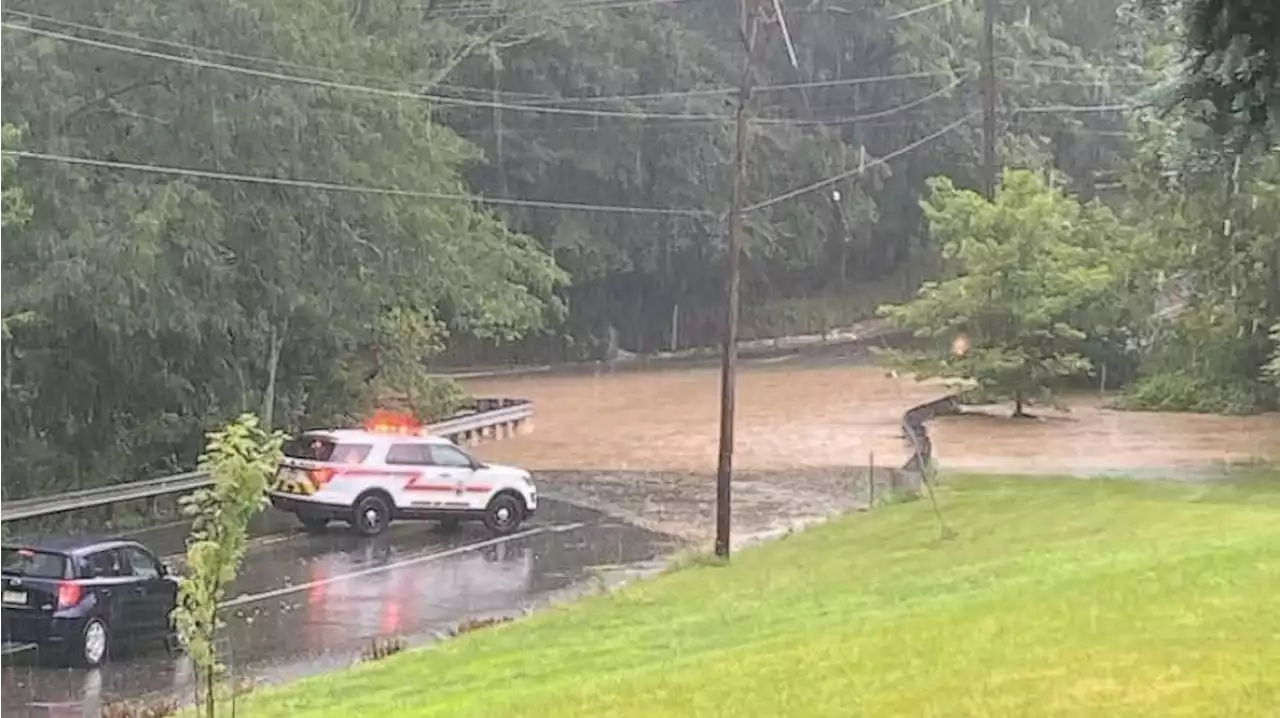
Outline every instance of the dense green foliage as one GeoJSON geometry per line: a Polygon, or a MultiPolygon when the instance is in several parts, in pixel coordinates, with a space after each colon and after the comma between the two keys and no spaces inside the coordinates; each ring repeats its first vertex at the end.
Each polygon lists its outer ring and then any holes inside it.
{"type": "Polygon", "coordinates": [[[914,302],[881,310],[896,324],[940,341],[940,350],[907,358],[916,374],[973,380],[976,392],[989,400],[1013,399],[1015,416],[1022,416],[1026,399],[1052,400],[1051,391],[1066,378],[1087,373],[1094,365],[1086,353],[1107,340],[1103,328],[1120,327],[1133,317],[1123,310],[1132,288],[1126,278],[1145,242],[1140,234],[1127,230],[1109,208],[1096,202],[1084,206],[1058,189],[1050,188],[1039,174],[1024,170],[1008,171],[993,203],[974,192],[959,190],[946,178],[935,180],[925,210],[933,240],[939,244],[944,258],[952,264],[957,275],[938,282],[926,282],[914,302]]]}
{"type": "Polygon", "coordinates": [[[1269,140],[1275,134],[1280,111],[1280,5],[1271,0],[1146,0],[1147,5],[1160,13],[1167,13],[1172,9],[1180,10],[1186,25],[1186,52],[1190,69],[1180,90],[1179,99],[1192,103],[1207,102],[1214,107],[1216,130],[1238,142],[1253,139],[1269,140]]]}
{"type": "MultiPolygon", "coordinates": [[[[247,410],[282,428],[344,421],[392,398],[435,416],[460,401],[458,388],[430,377],[428,364],[597,357],[612,338],[632,352],[710,344],[719,332],[733,98],[741,52],[735,4],[530,0],[509,11],[469,0],[406,5],[388,0],[179,0],[159,6],[134,0],[56,1],[5,6],[4,147],[28,152],[343,185],[328,189],[81,165],[32,156],[5,155],[3,458],[6,497],[139,477],[189,466],[206,431],[247,410]],[[520,200],[613,206],[591,211],[520,200]]],[[[1183,37],[1178,12],[1153,20],[1136,0],[1026,1],[997,3],[998,153],[1005,167],[1047,172],[1054,184],[1039,201],[1153,242],[1139,258],[1109,241],[1097,251],[1136,263],[1112,273],[1105,295],[1069,294],[1090,305],[1062,309],[1072,330],[1054,337],[1049,355],[1074,358],[1048,374],[1093,367],[1089,381],[1140,379],[1137,404],[1244,409],[1269,405],[1272,389],[1261,382],[1278,313],[1273,160],[1249,155],[1235,177],[1213,104],[1188,100],[1169,116],[1119,112],[1134,99],[1166,97],[1183,37]],[[1183,312],[1149,318],[1177,288],[1183,312]],[[1223,205],[1234,223],[1222,232],[1223,205]]],[[[746,336],[816,331],[871,317],[877,304],[908,300],[925,279],[955,280],[974,257],[942,251],[965,238],[933,232],[921,204],[930,177],[947,176],[958,191],[980,185],[979,82],[981,1],[965,0],[929,7],[901,2],[787,6],[795,66],[772,24],[756,67],[748,168],[749,205],[811,185],[812,190],[748,212],[743,311],[746,336]]],[[[1019,370],[1024,390],[1050,385],[1019,370]]],[[[1018,338],[991,332],[991,351],[1018,338]]]]}

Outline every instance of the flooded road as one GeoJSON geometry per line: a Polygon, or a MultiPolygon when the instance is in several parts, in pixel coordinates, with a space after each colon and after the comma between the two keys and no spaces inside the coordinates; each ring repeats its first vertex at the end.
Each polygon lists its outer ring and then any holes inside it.
{"type": "MultiPolygon", "coordinates": [[[[545,469],[714,472],[716,460],[719,373],[714,366],[674,372],[635,372],[578,376],[534,376],[467,381],[467,388],[476,393],[524,396],[536,401],[536,430],[485,449],[494,459],[545,469]]],[[[1237,417],[1107,411],[1096,396],[1070,398],[1070,413],[1045,412],[1043,421],[1012,421],[999,417],[943,417],[931,424],[936,453],[945,470],[1114,472],[1129,469],[1190,469],[1263,458],[1280,459],[1280,415],[1237,417]]],[[[807,367],[801,360],[751,364],[739,374],[736,469],[770,471],[865,465],[873,451],[879,466],[901,466],[909,454],[900,432],[901,414],[911,406],[944,395],[940,386],[886,376],[883,369],[853,364],[807,367]]]]}
{"type": "MultiPolygon", "coordinates": [[[[605,373],[585,376],[529,376],[466,381],[465,386],[475,394],[521,396],[536,402],[535,427],[532,432],[485,448],[485,454],[498,461],[519,463],[534,469],[588,469],[714,472],[716,464],[719,400],[719,370],[711,366],[678,371],[605,373]]],[[[943,395],[937,386],[890,378],[879,368],[851,365],[797,366],[804,360],[751,362],[738,373],[735,467],[750,471],[864,465],[874,451],[877,464],[901,466],[909,454],[900,432],[901,415],[908,407],[943,395]]]]}
{"type": "Polygon", "coordinates": [[[1280,414],[1238,417],[1195,414],[1114,411],[1105,408],[1105,401],[1097,396],[1067,397],[1069,412],[1035,409],[1038,420],[1012,420],[1007,407],[971,407],[971,415],[938,417],[931,425],[936,457],[946,470],[1022,472],[1061,472],[1081,475],[1160,471],[1176,476],[1184,472],[1211,471],[1256,460],[1280,460],[1280,414]]]}
{"type": "MultiPolygon", "coordinates": [[[[234,675],[272,683],[352,664],[374,639],[400,637],[412,644],[426,642],[468,618],[510,614],[541,604],[587,579],[593,568],[651,561],[673,549],[669,539],[609,519],[592,511],[548,500],[532,523],[517,535],[494,540],[480,527],[465,526],[456,533],[442,533],[426,523],[403,523],[370,540],[336,528],[324,536],[299,536],[259,545],[248,554],[242,574],[225,602],[223,651],[235,647],[224,659],[234,675]]],[[[51,668],[29,660],[5,659],[3,678],[4,716],[99,716],[103,704],[152,696],[193,696],[194,682],[187,659],[155,650],[117,657],[98,671],[51,668]]]]}

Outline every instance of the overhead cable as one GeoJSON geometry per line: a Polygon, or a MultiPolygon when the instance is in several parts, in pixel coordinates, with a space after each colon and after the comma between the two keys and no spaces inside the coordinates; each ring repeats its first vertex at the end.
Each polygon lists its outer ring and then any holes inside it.
{"type": "Polygon", "coordinates": [[[448,201],[473,202],[491,205],[599,212],[700,217],[718,216],[712,211],[692,209],[574,203],[554,201],[439,193],[288,178],[283,178],[137,163],[6,149],[0,152],[11,157],[86,166],[224,181],[295,187],[327,191],[448,201]]]}
{"type": "Polygon", "coordinates": [[[544,114],[642,119],[709,120],[724,121],[730,119],[729,115],[663,113],[560,108],[488,101],[373,87],[325,80],[237,66],[157,52],[0,21],[0,27],[82,45],[203,68],[218,70],[279,81],[400,99],[426,100],[440,104],[544,114]]]}
{"type": "Polygon", "coordinates": [[[873,167],[885,164],[895,158],[908,153],[956,129],[973,118],[976,113],[971,113],[930,134],[892,152],[862,164],[857,168],[808,185],[803,186],[766,200],[747,206],[743,212],[751,212],[769,207],[777,204],[823,188],[860,174],[873,167]]]}

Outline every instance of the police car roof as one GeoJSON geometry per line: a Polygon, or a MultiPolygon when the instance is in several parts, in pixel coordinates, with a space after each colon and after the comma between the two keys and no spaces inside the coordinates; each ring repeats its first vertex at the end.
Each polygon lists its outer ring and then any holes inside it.
{"type": "Polygon", "coordinates": [[[440,436],[428,434],[404,434],[393,432],[380,432],[361,429],[308,430],[304,435],[327,437],[337,442],[361,442],[391,440],[436,444],[447,444],[452,443],[446,438],[440,436]]]}

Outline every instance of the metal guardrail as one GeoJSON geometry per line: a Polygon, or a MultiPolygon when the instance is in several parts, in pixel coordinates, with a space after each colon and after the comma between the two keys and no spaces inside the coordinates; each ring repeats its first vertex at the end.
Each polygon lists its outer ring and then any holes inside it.
{"type": "MultiPolygon", "coordinates": [[[[0,521],[5,522],[33,518],[87,508],[196,490],[209,485],[211,480],[207,472],[194,471],[155,479],[130,482],[104,487],[73,491],[54,495],[6,501],[0,509],[0,521]]],[[[513,424],[530,419],[534,410],[532,402],[524,399],[478,399],[471,411],[427,426],[430,433],[452,439],[466,438],[498,426],[513,424]]]]}
{"type": "Polygon", "coordinates": [[[908,471],[923,471],[933,461],[932,442],[925,423],[937,416],[956,413],[959,409],[958,397],[954,395],[949,395],[942,398],[912,407],[903,416],[902,425],[905,436],[912,446],[912,455],[904,467],[908,471]]]}

